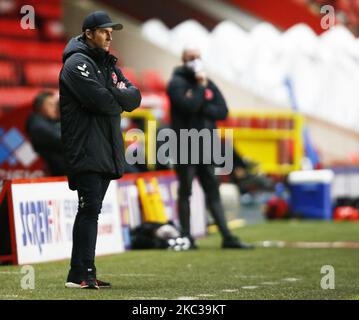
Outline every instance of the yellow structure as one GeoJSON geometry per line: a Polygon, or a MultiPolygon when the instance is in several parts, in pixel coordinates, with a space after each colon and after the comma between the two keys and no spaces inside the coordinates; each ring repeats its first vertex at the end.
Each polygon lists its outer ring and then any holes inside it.
{"type": "MultiPolygon", "coordinates": [[[[144,137],[144,141],[140,141],[145,149],[145,154],[147,166],[149,170],[154,170],[156,161],[156,137],[157,133],[156,130],[158,123],[157,119],[156,119],[152,110],[143,108],[140,108],[132,112],[124,112],[123,117],[131,119],[135,119],[143,121],[143,128],[145,136],[144,137]]],[[[135,133],[132,138],[130,134],[126,137],[130,140],[133,138],[138,139],[135,133]]]]}
{"type": "Polygon", "coordinates": [[[236,151],[241,155],[259,164],[259,170],[264,173],[281,175],[290,173],[292,171],[300,169],[303,156],[303,140],[302,136],[303,126],[303,116],[299,113],[288,110],[254,109],[246,110],[231,110],[228,120],[221,122],[219,126],[221,130],[221,138],[225,137],[223,129],[233,129],[233,144],[236,151]]]}
{"type": "MultiPolygon", "coordinates": [[[[256,109],[246,109],[234,110],[232,109],[227,120],[219,122],[218,129],[233,129],[233,144],[236,151],[243,156],[259,164],[259,170],[264,173],[269,174],[285,175],[293,171],[301,169],[301,165],[304,153],[303,146],[303,127],[304,119],[301,114],[290,110],[256,109]]],[[[156,154],[156,130],[158,123],[151,109],[140,108],[133,112],[129,113],[125,112],[122,116],[132,119],[138,119],[143,121],[143,128],[145,134],[140,142],[145,149],[146,162],[149,170],[155,170],[156,154]]],[[[223,130],[220,131],[221,138],[225,137],[223,130]]]]}
{"type": "Polygon", "coordinates": [[[161,198],[158,186],[158,180],[153,177],[147,184],[143,177],[136,180],[137,187],[139,192],[140,200],[142,206],[143,220],[145,222],[162,223],[164,224],[168,222],[168,219],[166,214],[165,207],[161,198]]]}

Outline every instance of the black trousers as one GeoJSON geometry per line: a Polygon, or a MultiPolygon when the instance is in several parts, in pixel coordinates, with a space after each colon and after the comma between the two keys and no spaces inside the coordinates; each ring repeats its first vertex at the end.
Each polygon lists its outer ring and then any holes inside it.
{"type": "Polygon", "coordinates": [[[79,200],[78,209],[73,228],[73,242],[71,262],[71,272],[74,277],[83,277],[84,275],[89,273],[96,277],[95,258],[95,254],[98,226],[98,216],[101,211],[102,203],[110,182],[109,178],[97,173],[87,173],[75,177],[73,180],[75,182],[79,200]]]}
{"type": "Polygon", "coordinates": [[[216,223],[223,238],[231,237],[231,234],[227,226],[223,206],[221,202],[219,188],[219,183],[217,178],[214,173],[215,169],[213,165],[197,164],[199,165],[177,165],[175,169],[179,181],[178,200],[178,212],[183,236],[190,236],[190,204],[189,199],[192,193],[192,183],[195,176],[197,176],[205,194],[207,206],[216,223]]]}

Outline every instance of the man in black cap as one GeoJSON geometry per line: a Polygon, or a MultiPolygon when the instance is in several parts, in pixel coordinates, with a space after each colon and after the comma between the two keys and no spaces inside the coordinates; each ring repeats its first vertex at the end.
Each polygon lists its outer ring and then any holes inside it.
{"type": "Polygon", "coordinates": [[[124,163],[124,148],[121,129],[121,112],[126,111],[131,112],[141,104],[141,95],[138,89],[129,81],[125,78],[120,69],[116,67],[117,58],[109,53],[113,30],[119,30],[124,27],[119,23],[113,23],[107,13],[101,11],[97,11],[88,15],[83,22],[82,34],[70,40],[63,53],[63,67],[60,74],[60,103],[62,139],[70,190],[77,190],[79,202],[78,209],[73,228],[73,244],[70,270],[67,278],[66,287],[73,288],[84,288],[97,289],[101,287],[110,287],[109,283],[98,280],[96,276],[95,255],[98,215],[101,210],[103,200],[111,179],[119,179],[123,175],[124,163]]]}

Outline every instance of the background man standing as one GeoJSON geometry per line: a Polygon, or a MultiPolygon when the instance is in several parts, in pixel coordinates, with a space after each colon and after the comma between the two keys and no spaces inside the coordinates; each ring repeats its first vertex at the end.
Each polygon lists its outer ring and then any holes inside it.
{"type": "Polygon", "coordinates": [[[61,133],[60,118],[57,95],[50,91],[42,91],[35,97],[33,104],[33,111],[28,118],[26,124],[26,129],[34,149],[45,161],[49,175],[54,176],[61,176],[65,175],[65,164],[63,154],[63,148],[61,140],[61,133]]]}
{"type": "MultiPolygon", "coordinates": [[[[203,129],[210,129],[213,137],[213,131],[216,127],[215,121],[225,119],[228,113],[228,109],[225,101],[221,93],[215,84],[207,78],[203,68],[200,52],[197,48],[188,48],[183,51],[182,58],[183,66],[176,68],[168,87],[168,93],[171,104],[171,126],[179,138],[181,129],[195,129],[199,131],[203,129]]],[[[191,144],[189,143],[188,150],[189,163],[180,163],[181,155],[180,157],[181,148],[179,148],[177,155],[176,173],[179,180],[178,203],[179,217],[183,235],[189,237],[192,244],[192,248],[196,248],[194,240],[190,234],[190,206],[189,199],[191,195],[192,183],[195,176],[199,176],[198,177],[206,196],[206,202],[223,238],[222,248],[253,248],[253,246],[239,241],[239,239],[232,235],[227,226],[223,207],[220,197],[218,180],[214,173],[214,164],[206,164],[213,155],[208,153],[212,146],[207,146],[202,143],[197,151],[198,153],[199,164],[191,163],[191,144]]],[[[180,146],[181,142],[176,145],[180,146]]]]}
{"type": "Polygon", "coordinates": [[[98,289],[100,287],[110,287],[110,284],[96,279],[95,252],[97,236],[97,221],[110,180],[117,179],[123,175],[124,163],[124,148],[121,129],[121,114],[124,110],[129,112],[139,107],[141,100],[140,91],[129,82],[116,66],[117,58],[109,53],[113,30],[119,30],[124,27],[119,23],[113,23],[107,13],[99,10],[88,15],[83,21],[82,34],[70,40],[63,54],[63,66],[60,76],[60,98],[62,138],[68,174],[70,190],[77,190],[79,202],[78,210],[73,229],[73,245],[70,269],[65,287],[98,289]]]}

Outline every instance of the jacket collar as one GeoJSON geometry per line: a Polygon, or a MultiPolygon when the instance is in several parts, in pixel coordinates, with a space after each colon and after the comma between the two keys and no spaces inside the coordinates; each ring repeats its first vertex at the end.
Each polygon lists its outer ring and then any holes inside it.
{"type": "Polygon", "coordinates": [[[101,48],[91,48],[87,43],[88,51],[90,57],[98,63],[107,66],[113,66],[117,63],[118,59],[113,55],[101,48]]]}

